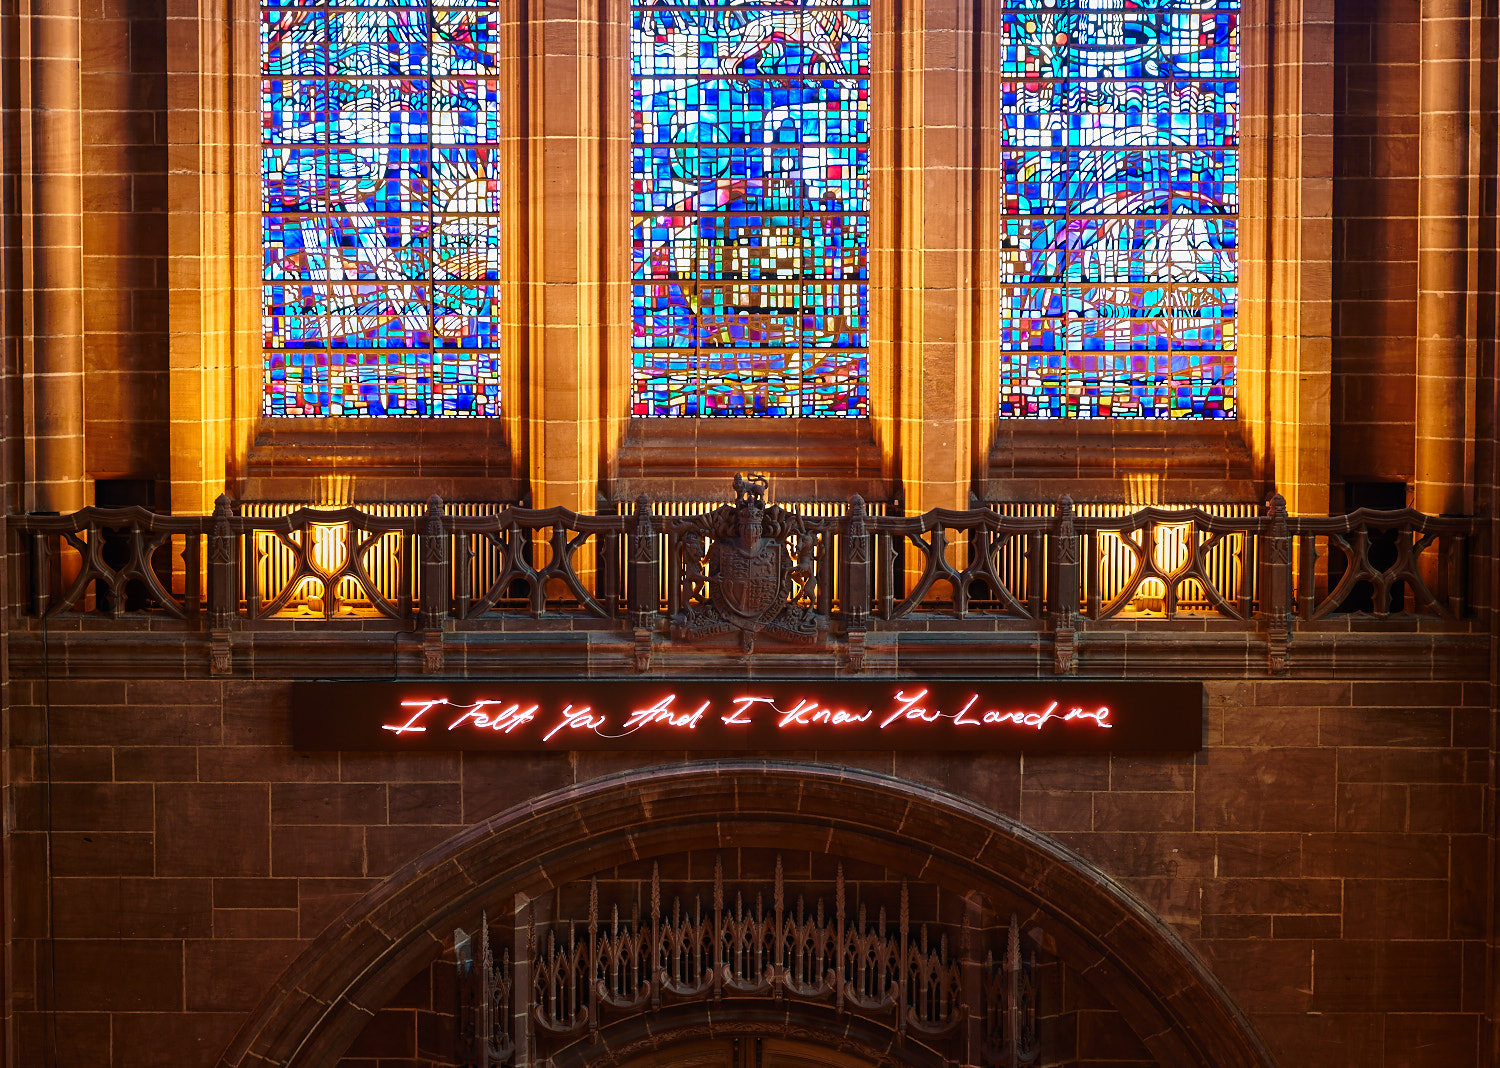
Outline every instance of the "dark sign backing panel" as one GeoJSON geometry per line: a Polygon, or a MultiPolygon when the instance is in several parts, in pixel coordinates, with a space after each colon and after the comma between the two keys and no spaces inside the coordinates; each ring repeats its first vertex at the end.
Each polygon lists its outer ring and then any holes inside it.
{"type": "Polygon", "coordinates": [[[590,680],[572,682],[509,680],[481,682],[296,682],[291,693],[292,745],[298,750],[494,750],[498,751],[597,750],[685,750],[709,753],[793,750],[1012,751],[1043,752],[1193,752],[1202,748],[1204,693],[1200,682],[1065,680],[590,680]]]}

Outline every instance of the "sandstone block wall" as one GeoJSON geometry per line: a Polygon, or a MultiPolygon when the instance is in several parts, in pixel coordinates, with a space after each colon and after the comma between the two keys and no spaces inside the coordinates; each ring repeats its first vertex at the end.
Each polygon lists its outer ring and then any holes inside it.
{"type": "MultiPolygon", "coordinates": [[[[1193,756],[1125,757],[817,753],[817,759],[884,771],[966,796],[1055,837],[1124,884],[1191,940],[1285,1064],[1413,1068],[1477,1063],[1485,992],[1486,833],[1483,818],[1489,736],[1486,684],[1453,681],[1424,683],[1267,681],[1210,683],[1205,751],[1193,756]]],[[[288,963],[362,895],[461,828],[549,790],[639,765],[641,754],[415,754],[295,753],[287,746],[286,685],[270,681],[70,681],[13,680],[9,728],[12,773],[15,981],[22,1063],[41,1063],[55,1041],[61,1065],[211,1065],[288,963]]],[[[393,1010],[415,1027],[419,1007],[437,1011],[432,979],[415,978],[393,1010]]],[[[369,1068],[368,1045],[350,1051],[369,1068]]]]}

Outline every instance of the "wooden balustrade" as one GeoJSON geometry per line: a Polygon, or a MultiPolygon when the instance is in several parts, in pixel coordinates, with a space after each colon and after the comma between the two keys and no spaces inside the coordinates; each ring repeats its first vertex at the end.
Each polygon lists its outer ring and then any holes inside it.
{"type": "Polygon", "coordinates": [[[21,619],[82,619],[86,626],[142,617],[215,633],[304,621],[385,620],[399,628],[427,632],[566,624],[633,634],[642,668],[655,641],[703,642],[736,635],[748,647],[756,641],[840,645],[858,671],[867,634],[918,627],[1028,629],[1051,634],[1064,672],[1078,631],[1117,621],[1204,619],[1265,633],[1275,663],[1295,629],[1353,615],[1378,622],[1423,616],[1458,622],[1471,614],[1469,555],[1480,522],[1475,518],[1432,517],[1409,509],[1328,517],[1289,517],[1278,496],[1261,516],[1224,516],[1193,508],[1145,508],[1120,516],[1081,516],[1067,498],[1048,516],[1006,516],[993,509],[942,510],[907,517],[873,514],[857,496],[841,514],[808,515],[766,501],[764,482],[736,480],[737,501],[695,515],[662,517],[644,496],[622,515],[581,515],[565,509],[501,508],[493,515],[452,515],[437,496],[403,516],[375,515],[357,508],[297,509],[279,516],[242,515],[222,496],[212,516],[165,516],[140,508],[87,508],[70,515],[10,517],[21,619]]]}

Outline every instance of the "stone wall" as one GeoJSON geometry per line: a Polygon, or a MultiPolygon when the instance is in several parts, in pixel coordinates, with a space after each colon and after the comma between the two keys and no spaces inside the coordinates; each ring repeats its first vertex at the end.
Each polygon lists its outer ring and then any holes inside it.
{"type": "MultiPolygon", "coordinates": [[[[821,760],[891,773],[972,799],[1059,839],[1130,889],[1192,942],[1256,1025],[1282,1064],[1370,1067],[1477,1064],[1485,991],[1486,836],[1482,818],[1489,738],[1486,684],[1266,681],[1210,683],[1205,750],[1194,757],[1027,757],[996,755],[820,754],[821,760]]],[[[14,680],[10,725],[14,817],[15,981],[21,1063],[43,1063],[55,1041],[61,1065],[211,1065],[291,960],[380,881],[465,827],[553,789],[629,769],[650,757],[603,754],[309,754],[287,748],[286,684],[260,681],[69,681],[14,680]]],[[[416,979],[393,1008],[414,1022],[426,980],[416,979]]]]}
{"type": "Polygon", "coordinates": [[[87,475],[94,478],[167,479],[169,467],[168,416],[167,97],[165,0],[84,0],[81,12],[82,54],[81,58],[83,167],[82,187],[85,362],[84,402],[87,475]]]}
{"type": "Polygon", "coordinates": [[[1414,474],[1415,392],[1402,386],[1416,370],[1417,321],[1419,136],[1422,119],[1419,86],[1420,0],[1342,0],[1336,5],[1340,28],[1334,39],[1335,68],[1333,289],[1335,333],[1332,364],[1338,383],[1332,412],[1335,478],[1352,481],[1409,481],[1414,474]]]}

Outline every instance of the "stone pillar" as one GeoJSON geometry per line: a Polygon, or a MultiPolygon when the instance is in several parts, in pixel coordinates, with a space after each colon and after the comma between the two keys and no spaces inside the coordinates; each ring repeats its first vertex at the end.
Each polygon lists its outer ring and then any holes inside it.
{"type": "Polygon", "coordinates": [[[1417,309],[1415,507],[1430,513],[1456,513],[1472,511],[1473,494],[1468,472],[1472,462],[1473,389],[1472,358],[1467,330],[1469,298],[1468,264],[1469,78],[1469,0],[1421,0],[1420,83],[1421,120],[1418,207],[1418,286],[1417,309]]]}
{"type": "MultiPolygon", "coordinates": [[[[235,276],[244,270],[242,251],[255,210],[241,208],[236,224],[234,202],[253,205],[258,201],[245,196],[244,173],[237,191],[233,174],[236,138],[247,136],[242,116],[258,105],[258,84],[252,97],[242,79],[238,93],[231,93],[231,58],[245,31],[232,0],[167,0],[168,183],[169,375],[170,506],[178,514],[206,514],[225,487],[233,399],[235,276]],[[237,228],[241,250],[233,246],[237,228]]],[[[258,294],[241,289],[239,315],[258,317],[258,294]]],[[[243,347],[251,335],[243,329],[238,339],[243,347]]],[[[258,352],[252,350],[243,356],[258,364],[258,352]]],[[[237,62],[247,61],[242,48],[237,62]]]]}
{"type": "Polygon", "coordinates": [[[1246,48],[1244,63],[1245,109],[1244,188],[1240,371],[1241,410],[1258,468],[1295,514],[1326,514],[1329,504],[1332,361],[1332,198],[1333,184],[1334,0],[1291,0],[1273,5],[1263,1],[1245,4],[1246,48]]]}
{"type": "Polygon", "coordinates": [[[894,257],[897,288],[893,297],[899,460],[902,487],[908,515],[938,507],[967,508],[972,480],[974,322],[970,285],[973,261],[974,8],[970,4],[908,1],[897,5],[900,48],[896,80],[898,101],[895,113],[898,142],[894,174],[897,241],[894,257]]]}
{"type": "Polygon", "coordinates": [[[626,0],[533,0],[528,6],[529,149],[527,181],[529,189],[529,412],[527,450],[534,507],[565,506],[581,512],[594,512],[601,470],[601,447],[605,432],[602,389],[602,356],[606,343],[628,346],[619,304],[628,273],[622,258],[629,234],[628,199],[629,70],[625,50],[629,14],[626,0]]]}
{"type": "Polygon", "coordinates": [[[30,352],[28,371],[31,426],[28,509],[71,512],[87,504],[84,461],[82,255],[82,133],[80,108],[81,40],[80,0],[33,0],[22,19],[29,36],[29,101],[23,102],[23,121],[29,123],[29,136],[25,138],[23,210],[30,232],[25,241],[26,312],[25,333],[30,352]]]}

